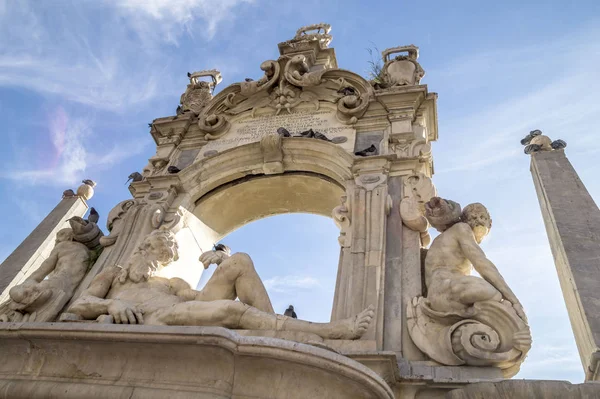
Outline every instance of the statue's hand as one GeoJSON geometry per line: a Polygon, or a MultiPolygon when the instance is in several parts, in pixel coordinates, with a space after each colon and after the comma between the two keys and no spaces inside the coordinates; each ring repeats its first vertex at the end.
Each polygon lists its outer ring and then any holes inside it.
{"type": "Polygon", "coordinates": [[[221,251],[216,251],[212,250],[203,253],[198,260],[203,264],[206,270],[211,264],[215,264],[219,265],[221,262],[229,257],[228,255],[221,251]]]}
{"type": "Polygon", "coordinates": [[[109,315],[113,317],[115,324],[143,324],[143,311],[134,305],[124,301],[118,300],[112,300],[108,306],[107,310],[109,315]]]}

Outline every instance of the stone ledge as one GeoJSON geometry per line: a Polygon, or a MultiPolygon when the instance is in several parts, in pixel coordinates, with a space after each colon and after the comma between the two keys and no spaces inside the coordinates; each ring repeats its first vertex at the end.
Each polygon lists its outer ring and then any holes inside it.
{"type": "Polygon", "coordinates": [[[0,369],[0,398],[27,397],[43,397],[80,398],[83,391],[86,398],[114,397],[107,386],[121,387],[117,396],[129,392],[132,398],[163,398],[166,389],[174,393],[168,397],[225,398],[259,397],[264,398],[303,398],[312,397],[343,398],[356,397],[393,399],[393,394],[389,386],[374,371],[351,359],[331,351],[295,342],[269,337],[242,336],[228,329],[217,327],[110,325],[79,323],[0,323],[0,353],[4,354],[0,369]]]}

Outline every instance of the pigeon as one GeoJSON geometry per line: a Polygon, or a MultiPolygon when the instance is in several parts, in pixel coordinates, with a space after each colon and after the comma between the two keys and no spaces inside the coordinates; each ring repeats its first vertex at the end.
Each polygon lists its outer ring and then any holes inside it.
{"type": "Polygon", "coordinates": [[[314,138],[315,131],[314,133],[313,129],[310,129],[299,133],[301,137],[310,138],[314,138]]]}
{"type": "Polygon", "coordinates": [[[277,129],[277,132],[280,136],[285,137],[290,137],[292,136],[288,130],[282,127],[281,127],[277,129]]]}
{"type": "Polygon", "coordinates": [[[245,78],[245,82],[251,82],[255,80],[251,78],[245,78]]]}
{"type": "Polygon", "coordinates": [[[289,305],[289,307],[285,310],[284,315],[292,318],[297,319],[297,314],[295,313],[293,305],[289,305]]]}
{"type": "Polygon", "coordinates": [[[528,145],[535,136],[538,136],[542,134],[541,130],[537,129],[532,131],[526,136],[526,137],[521,140],[521,144],[524,145],[528,145]]]}
{"type": "Polygon", "coordinates": [[[221,244],[215,244],[213,247],[213,251],[219,251],[223,252],[228,255],[232,254],[231,253],[231,248],[224,244],[219,243],[221,244]]]}
{"type": "Polygon", "coordinates": [[[567,146],[567,143],[564,141],[560,139],[556,140],[551,143],[551,146],[554,150],[563,149],[567,146]]]}
{"type": "Polygon", "coordinates": [[[331,140],[329,139],[323,134],[319,132],[313,132],[313,138],[330,142],[331,140]]]}
{"type": "Polygon", "coordinates": [[[97,223],[99,219],[99,215],[97,211],[96,211],[94,207],[90,207],[90,212],[87,219],[88,221],[93,223],[97,223]]]}
{"type": "Polygon", "coordinates": [[[371,146],[361,151],[355,152],[355,155],[358,156],[362,156],[377,155],[377,149],[375,145],[373,143],[371,146]]]}
{"type": "Polygon", "coordinates": [[[191,74],[192,73],[188,72],[187,73],[188,78],[191,78],[191,74]]]}
{"type": "Polygon", "coordinates": [[[63,192],[63,198],[65,198],[72,197],[76,195],[74,191],[72,189],[68,189],[63,192]]]}
{"type": "Polygon", "coordinates": [[[152,128],[153,123],[148,123],[148,127],[152,128]]]}
{"type": "Polygon", "coordinates": [[[179,115],[183,114],[183,110],[181,106],[182,105],[178,105],[176,111],[176,115],[179,115]]]}
{"type": "Polygon", "coordinates": [[[86,180],[82,180],[82,183],[92,187],[92,188],[96,186],[96,183],[92,180],[88,179],[84,179],[86,180]]]}
{"type": "Polygon", "coordinates": [[[167,168],[167,172],[171,174],[175,174],[181,171],[180,170],[177,166],[176,166],[172,165],[167,168]]]}
{"type": "Polygon", "coordinates": [[[528,155],[532,154],[532,153],[540,151],[542,148],[542,146],[538,144],[529,144],[528,146],[527,144],[524,150],[524,153],[528,155]]]}
{"type": "Polygon", "coordinates": [[[134,182],[138,182],[143,180],[143,176],[138,172],[134,172],[129,175],[127,180],[125,184],[126,184],[130,181],[134,182]]]}
{"type": "Polygon", "coordinates": [[[338,93],[342,94],[345,96],[354,95],[356,94],[356,90],[354,88],[350,87],[345,87],[339,90],[338,89],[338,93]]]}

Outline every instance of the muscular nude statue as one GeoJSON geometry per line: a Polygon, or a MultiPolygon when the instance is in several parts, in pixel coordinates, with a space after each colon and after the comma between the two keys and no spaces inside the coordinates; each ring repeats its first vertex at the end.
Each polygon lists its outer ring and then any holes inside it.
{"type": "MultiPolygon", "coordinates": [[[[474,203],[465,207],[461,214],[456,214],[461,218],[444,231],[433,241],[425,259],[425,279],[428,290],[427,298],[431,304],[431,308],[437,311],[447,312],[451,311],[464,312],[476,302],[491,300],[499,301],[505,300],[510,302],[518,315],[526,322],[526,317],[521,304],[498,271],[494,264],[486,257],[479,245],[484,237],[488,235],[491,228],[491,219],[487,210],[482,204],[474,203]],[[473,267],[483,278],[469,275],[473,267]]],[[[442,199],[435,197],[425,206],[429,214],[434,214],[439,210],[452,204],[444,203],[442,199]]]]}
{"type": "Polygon", "coordinates": [[[366,331],[375,313],[371,306],[355,317],[329,323],[313,323],[274,314],[269,298],[249,256],[243,253],[237,253],[229,256],[226,250],[218,249],[204,253],[200,259],[206,268],[213,263],[217,265],[217,269],[204,288],[199,291],[192,289],[188,283],[178,278],[167,279],[157,276],[156,272],[177,258],[177,244],[172,232],[155,229],[143,242],[124,267],[109,267],[96,276],[90,286],[68,310],[87,319],[95,319],[102,315],[110,315],[115,323],[128,324],[215,326],[237,329],[300,331],[314,333],[324,338],[337,339],[357,339],[366,331]]]}
{"type": "MultiPolygon", "coordinates": [[[[22,314],[42,311],[48,303],[60,296],[59,303],[53,304],[54,309],[43,317],[38,317],[35,321],[47,321],[55,316],[61,308],[72,295],[75,289],[84,276],[89,266],[90,258],[90,252],[84,244],[74,241],[72,228],[64,228],[57,233],[55,246],[47,259],[43,261],[39,268],[35,271],[21,284],[10,289],[9,294],[11,300],[8,305],[9,308],[22,314]]],[[[10,319],[15,319],[18,314],[13,312],[10,319]]]]}

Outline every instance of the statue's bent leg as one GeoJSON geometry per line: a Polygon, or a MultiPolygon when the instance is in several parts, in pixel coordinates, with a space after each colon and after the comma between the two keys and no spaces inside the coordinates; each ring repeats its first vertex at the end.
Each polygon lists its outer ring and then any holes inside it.
{"type": "Polygon", "coordinates": [[[222,262],[217,268],[205,286],[197,296],[197,300],[208,301],[227,299],[233,300],[237,298],[242,302],[265,312],[274,313],[274,311],[266,290],[254,267],[252,260],[246,253],[236,253],[222,262]]]}
{"type": "Polygon", "coordinates": [[[491,300],[500,301],[502,297],[501,293],[489,283],[483,279],[473,276],[465,276],[455,279],[451,284],[451,290],[454,297],[457,298],[460,303],[467,305],[471,305],[474,303],[482,301],[491,300]]]}

